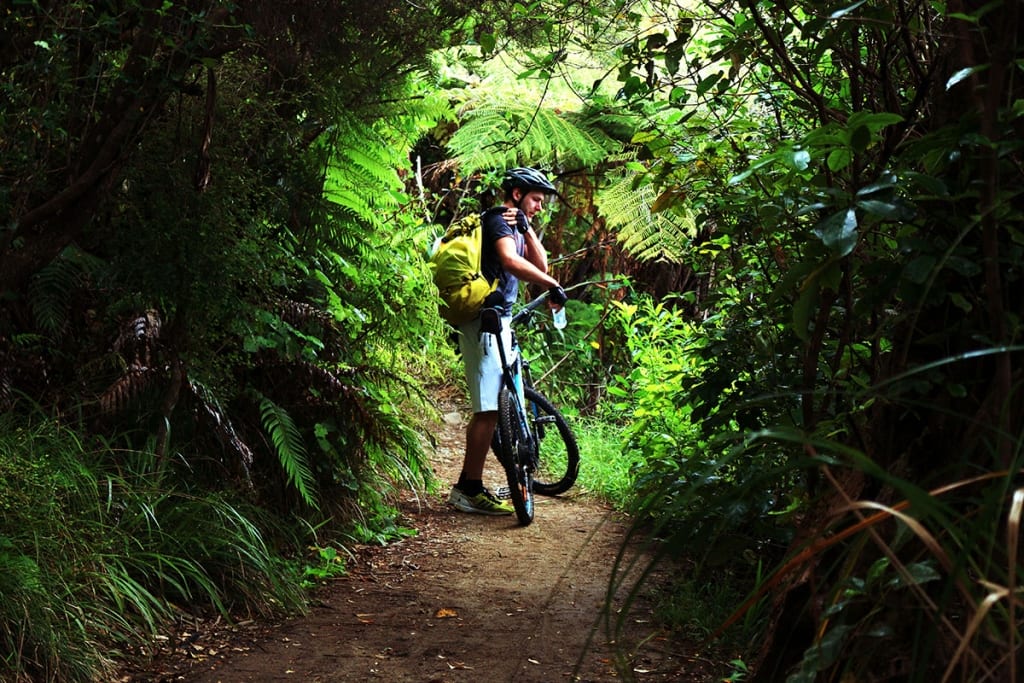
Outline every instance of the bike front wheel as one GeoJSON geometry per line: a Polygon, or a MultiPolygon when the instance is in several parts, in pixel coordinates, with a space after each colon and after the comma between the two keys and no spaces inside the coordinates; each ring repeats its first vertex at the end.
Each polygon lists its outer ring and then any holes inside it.
{"type": "Polygon", "coordinates": [[[536,448],[535,467],[532,487],[533,491],[541,495],[554,496],[565,492],[574,485],[579,472],[580,456],[577,441],[566,420],[548,399],[534,388],[527,386],[525,390],[527,416],[532,420],[532,430],[536,448]]]}
{"type": "Polygon", "coordinates": [[[503,386],[498,397],[498,434],[499,458],[505,470],[511,498],[517,519],[522,526],[527,526],[534,520],[534,498],[532,468],[530,461],[531,439],[522,417],[523,413],[517,396],[503,386]]]}

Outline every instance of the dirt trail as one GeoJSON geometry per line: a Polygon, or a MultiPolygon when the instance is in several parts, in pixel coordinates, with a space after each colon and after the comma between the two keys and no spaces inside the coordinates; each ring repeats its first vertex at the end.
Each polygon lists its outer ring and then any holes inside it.
{"type": "MultiPolygon", "coordinates": [[[[476,681],[621,681],[615,660],[626,661],[636,681],[711,681],[710,664],[660,635],[650,617],[650,601],[642,597],[624,621],[627,630],[611,642],[604,629],[592,630],[604,604],[610,570],[627,530],[622,519],[594,501],[570,494],[557,499],[538,499],[534,524],[518,528],[513,517],[491,517],[454,512],[445,506],[443,494],[418,502],[412,495],[402,504],[410,525],[420,530],[417,536],[383,548],[361,548],[349,574],[322,589],[310,614],[278,624],[238,626],[214,636],[199,636],[174,656],[162,659],[154,671],[127,680],[191,681],[197,683],[268,681],[374,681],[429,683],[476,681]]],[[[464,416],[450,412],[436,435],[438,445],[433,464],[441,482],[453,481],[461,463],[464,416]]],[[[485,476],[489,483],[500,484],[498,465],[491,459],[485,476]]]]}

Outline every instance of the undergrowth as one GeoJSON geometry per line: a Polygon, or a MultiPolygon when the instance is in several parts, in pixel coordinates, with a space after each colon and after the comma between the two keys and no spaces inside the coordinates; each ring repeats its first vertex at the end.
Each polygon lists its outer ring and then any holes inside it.
{"type": "Polygon", "coordinates": [[[639,454],[626,448],[623,442],[623,427],[595,418],[567,417],[576,436],[581,456],[580,471],[576,486],[578,490],[594,495],[610,503],[621,510],[631,497],[635,474],[634,469],[640,462],[639,454]]]}
{"type": "Polygon", "coordinates": [[[304,600],[296,563],[284,560],[280,549],[297,546],[296,539],[285,536],[279,521],[224,493],[214,494],[186,490],[180,478],[174,486],[141,464],[153,462],[152,455],[122,451],[95,439],[86,443],[74,431],[51,419],[20,420],[9,414],[0,417],[0,590],[5,598],[0,604],[0,679],[86,681],[109,678],[120,656],[145,644],[182,611],[217,612],[228,618],[239,613],[266,615],[303,609],[304,600]]]}

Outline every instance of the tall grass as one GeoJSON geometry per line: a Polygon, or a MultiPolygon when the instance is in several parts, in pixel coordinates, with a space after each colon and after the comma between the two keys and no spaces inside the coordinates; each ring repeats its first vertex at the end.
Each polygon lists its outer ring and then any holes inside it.
{"type": "Polygon", "coordinates": [[[812,571],[825,601],[819,614],[806,605],[804,617],[817,625],[814,642],[786,679],[795,683],[808,683],[834,676],[866,681],[885,666],[908,681],[1017,681],[1023,625],[1019,621],[1021,560],[1019,550],[1024,493],[1018,482],[1019,461],[1008,470],[986,472],[926,490],[913,482],[880,470],[861,453],[825,441],[811,444],[801,444],[819,458],[824,478],[845,504],[828,532],[816,537],[774,569],[729,621],[739,618],[751,601],[812,571]],[[851,498],[833,472],[837,455],[866,474],[883,480],[902,498],[894,502],[851,498]]]}
{"type": "Polygon", "coordinates": [[[0,680],[91,681],[109,678],[121,653],[146,642],[181,609],[268,612],[301,607],[303,598],[294,576],[264,535],[274,524],[240,502],[169,486],[153,468],[152,454],[119,452],[100,442],[83,443],[73,431],[52,420],[38,418],[28,421],[10,415],[0,416],[0,615],[0,680]]]}
{"type": "Polygon", "coordinates": [[[1020,541],[1024,496],[1019,479],[1024,439],[1016,438],[1016,458],[1005,471],[989,471],[978,465],[973,476],[947,477],[932,488],[885,470],[856,448],[791,429],[772,428],[746,434],[729,448],[724,440],[694,467],[661,468],[640,476],[634,486],[644,495],[631,507],[645,524],[631,533],[655,538],[655,563],[641,567],[620,558],[612,582],[637,596],[658,561],[683,556],[696,560],[695,570],[681,574],[674,593],[662,601],[662,615],[691,636],[703,633],[713,642],[726,635],[755,662],[759,680],[809,683],[834,680],[931,682],[1019,681],[1024,633],[1020,619],[1022,563],[1020,541]],[[782,492],[800,471],[817,472],[831,492],[827,509],[814,501],[779,496],[764,501],[763,492],[782,492]],[[722,583],[748,594],[726,619],[722,608],[738,594],[722,583]],[[790,461],[769,468],[772,453],[794,453],[790,461]],[[766,652],[787,654],[789,658],[763,657],[766,652]],[[872,495],[852,496],[850,490],[870,491],[872,495]],[[850,486],[851,481],[873,482],[871,486],[850,486]],[[805,538],[794,535],[798,529],[810,529],[805,538]],[[770,651],[762,644],[775,640],[770,651]]]}
{"type": "Polygon", "coordinates": [[[624,441],[624,430],[622,426],[595,418],[567,417],[577,439],[581,458],[580,471],[576,486],[578,491],[594,495],[622,510],[633,494],[635,469],[641,461],[640,454],[628,448],[624,441]]]}

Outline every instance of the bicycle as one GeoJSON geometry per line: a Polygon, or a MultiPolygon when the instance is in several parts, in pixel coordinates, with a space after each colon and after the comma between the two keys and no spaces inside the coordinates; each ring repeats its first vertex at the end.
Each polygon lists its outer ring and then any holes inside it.
{"type": "MultiPolygon", "coordinates": [[[[512,350],[518,351],[512,363],[508,361],[508,353],[502,342],[500,309],[488,308],[481,312],[481,332],[495,335],[504,377],[498,398],[498,423],[492,442],[494,452],[506,473],[508,491],[519,523],[523,526],[530,525],[534,516],[534,494],[553,496],[563,493],[573,486],[578,475],[580,458],[577,442],[571,428],[552,402],[533,386],[528,361],[522,354],[513,328],[512,333],[512,350]],[[548,435],[553,424],[558,439],[548,435]]],[[[547,297],[546,293],[533,300],[512,318],[512,326],[525,322],[547,297]]]]}

